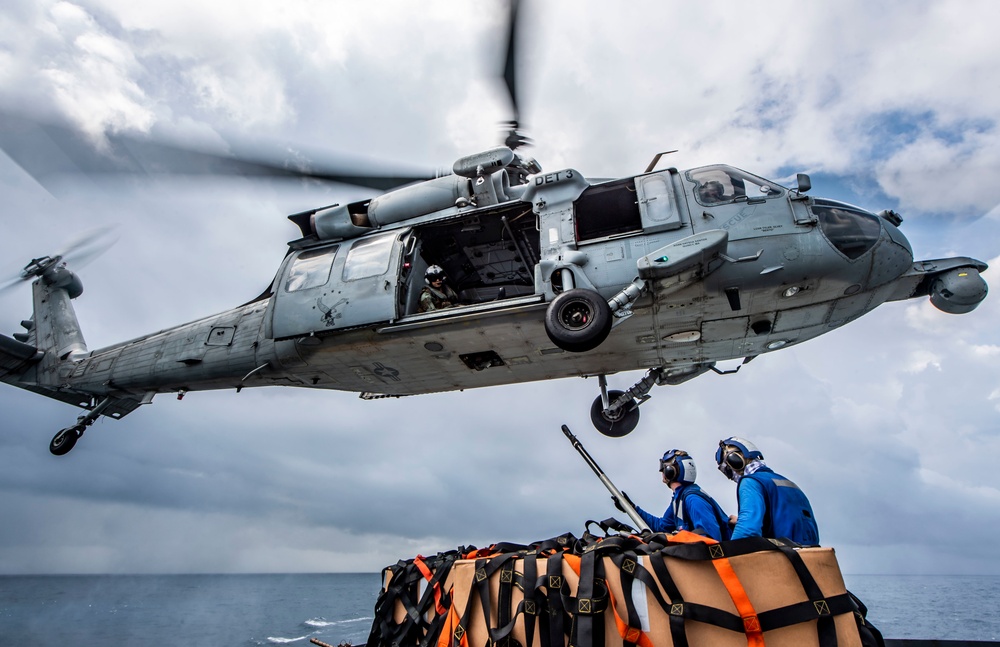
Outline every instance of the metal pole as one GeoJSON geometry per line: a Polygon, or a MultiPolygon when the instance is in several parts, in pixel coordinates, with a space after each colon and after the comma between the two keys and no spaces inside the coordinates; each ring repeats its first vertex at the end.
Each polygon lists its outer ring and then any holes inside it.
{"type": "Polygon", "coordinates": [[[598,477],[611,494],[618,500],[623,508],[638,530],[651,530],[634,508],[608,477],[575,436],[566,425],[562,425],[562,430],[573,446],[584,459],[592,470],[598,477]]]}

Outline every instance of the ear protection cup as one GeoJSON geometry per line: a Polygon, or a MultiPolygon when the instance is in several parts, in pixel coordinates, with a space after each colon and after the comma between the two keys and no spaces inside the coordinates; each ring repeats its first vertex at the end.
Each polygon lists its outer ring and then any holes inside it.
{"type": "Polygon", "coordinates": [[[725,453],[724,458],[725,463],[734,471],[739,472],[745,468],[747,464],[745,457],[739,452],[739,450],[735,448],[725,453]]]}
{"type": "Polygon", "coordinates": [[[764,458],[762,454],[751,442],[739,437],[733,436],[719,442],[719,446],[716,452],[716,459],[719,469],[729,478],[733,478],[733,473],[741,473],[752,460],[764,458]]]}
{"type": "Polygon", "coordinates": [[[697,476],[697,469],[693,460],[687,452],[683,450],[672,449],[666,452],[660,460],[660,471],[663,475],[667,483],[678,481],[684,484],[694,483],[697,476]]]}

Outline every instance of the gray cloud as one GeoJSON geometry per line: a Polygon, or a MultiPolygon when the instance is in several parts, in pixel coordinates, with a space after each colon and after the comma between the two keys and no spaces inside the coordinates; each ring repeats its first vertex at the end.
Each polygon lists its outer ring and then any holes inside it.
{"type": "MultiPolygon", "coordinates": [[[[700,466],[699,481],[734,513],[735,489],[711,465],[717,439],[735,433],[754,439],[774,467],[802,485],[813,501],[824,537],[848,572],[1000,572],[1000,562],[982,551],[996,533],[1000,494],[992,479],[1000,395],[996,299],[992,296],[974,314],[953,318],[924,303],[894,303],[813,342],[756,359],[731,376],[708,375],[678,387],[657,387],[636,433],[618,441],[597,436],[588,420],[597,380],[568,380],[366,403],[351,394],[272,389],[162,396],[124,419],[96,424],[66,458],[51,457],[44,446],[78,411],[4,385],[0,399],[0,572],[196,572],[372,570],[412,554],[500,540],[529,541],[573,530],[616,513],[607,494],[558,431],[563,422],[575,431],[620,487],[647,509],[666,505],[668,495],[655,474],[657,457],[672,446],[688,448],[700,466]]],[[[898,207],[918,258],[968,254],[992,262],[1000,253],[995,143],[1000,93],[980,81],[1000,64],[1000,43],[985,29],[1000,8],[991,1],[971,5],[849,2],[817,8],[776,1],[742,14],[721,3],[671,7],[644,1],[612,13],[590,2],[525,3],[524,119],[538,144],[531,152],[549,169],[571,166],[596,177],[638,173],[658,150],[682,148],[668,163],[684,167],[723,160],[767,176],[809,170],[818,195],[878,195],[872,208],[898,207]]],[[[284,149],[306,158],[354,154],[411,164],[448,167],[459,156],[495,145],[507,107],[491,73],[502,6],[388,2],[369,7],[347,2],[264,4],[183,2],[169,10],[107,1],[16,4],[0,18],[0,106],[72,118],[96,137],[106,127],[219,147],[284,149]]],[[[122,242],[81,272],[87,290],[75,304],[91,349],[224,310],[257,295],[270,280],[295,230],[283,215],[363,195],[338,187],[136,178],[110,183],[64,182],[53,196],[1,155],[0,278],[11,276],[30,258],[57,249],[80,232],[115,223],[122,242]]],[[[0,294],[0,329],[11,333],[31,311],[27,288],[0,294]]],[[[629,373],[609,378],[620,389],[640,376],[629,373]]],[[[993,269],[987,276],[995,296],[1000,289],[993,269]]]]}

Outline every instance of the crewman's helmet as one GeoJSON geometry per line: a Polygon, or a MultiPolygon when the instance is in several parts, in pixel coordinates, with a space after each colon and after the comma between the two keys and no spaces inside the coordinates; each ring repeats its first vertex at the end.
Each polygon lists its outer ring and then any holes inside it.
{"type": "Polygon", "coordinates": [[[425,283],[430,285],[432,281],[439,279],[444,280],[446,277],[444,270],[438,265],[430,265],[425,272],[425,283]]]}
{"type": "Polygon", "coordinates": [[[664,476],[668,484],[676,481],[686,485],[696,482],[697,470],[694,461],[686,451],[677,449],[671,449],[664,454],[660,461],[660,471],[664,476]]]}
{"type": "Polygon", "coordinates": [[[735,474],[741,474],[746,467],[752,460],[763,459],[763,455],[754,444],[740,437],[733,436],[719,442],[719,446],[716,453],[716,459],[719,470],[732,480],[735,474]]]}

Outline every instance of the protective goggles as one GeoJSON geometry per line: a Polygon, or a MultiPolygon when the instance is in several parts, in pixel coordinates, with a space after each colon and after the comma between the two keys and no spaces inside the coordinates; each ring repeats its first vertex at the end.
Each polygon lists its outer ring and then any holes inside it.
{"type": "Polygon", "coordinates": [[[682,450],[671,450],[665,454],[659,461],[659,471],[662,473],[669,471],[676,475],[677,471],[677,467],[676,462],[679,457],[683,457],[688,455],[688,453],[682,450]]]}

